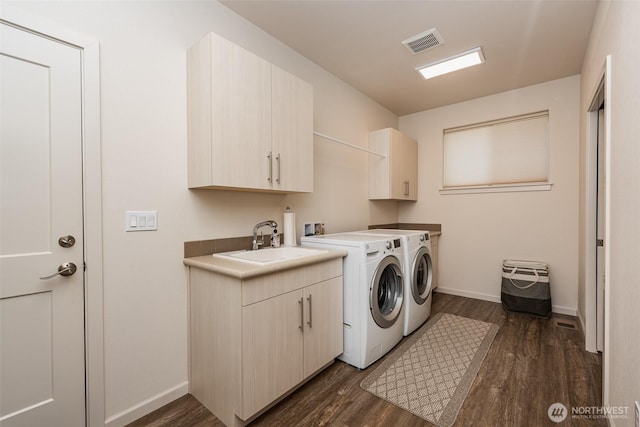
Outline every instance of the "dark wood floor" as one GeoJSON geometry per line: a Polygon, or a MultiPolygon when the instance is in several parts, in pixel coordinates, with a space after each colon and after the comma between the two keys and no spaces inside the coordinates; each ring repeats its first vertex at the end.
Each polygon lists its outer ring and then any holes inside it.
{"type": "MultiPolygon", "coordinates": [[[[606,420],[573,418],[570,414],[562,424],[555,424],[548,419],[547,410],[552,403],[561,402],[568,408],[601,405],[601,356],[584,351],[582,332],[557,326],[559,320],[575,324],[575,318],[557,317],[547,320],[505,313],[500,304],[435,293],[432,313],[446,312],[497,324],[500,328],[455,422],[454,426],[607,426],[606,420]]],[[[430,426],[433,425],[361,389],[359,384],[373,368],[362,371],[338,361],[309,382],[257,419],[251,425],[260,426],[430,426]]],[[[222,426],[220,422],[191,395],[187,395],[134,422],[129,426],[222,426]]]]}

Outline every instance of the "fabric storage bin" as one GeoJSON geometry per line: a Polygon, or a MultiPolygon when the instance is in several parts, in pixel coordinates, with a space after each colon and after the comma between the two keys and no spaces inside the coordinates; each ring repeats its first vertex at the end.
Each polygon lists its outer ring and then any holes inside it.
{"type": "Polygon", "coordinates": [[[545,318],[551,317],[552,308],[549,277],[549,269],[547,264],[541,262],[516,260],[504,260],[502,268],[501,301],[505,311],[527,314],[545,318]]]}

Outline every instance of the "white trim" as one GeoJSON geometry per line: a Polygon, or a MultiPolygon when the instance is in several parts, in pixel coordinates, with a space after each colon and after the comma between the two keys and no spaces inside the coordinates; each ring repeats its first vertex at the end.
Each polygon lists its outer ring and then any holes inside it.
{"type": "Polygon", "coordinates": [[[1,19],[5,20],[10,23],[31,31],[63,42],[81,48],[95,44],[96,40],[64,27],[57,23],[14,6],[3,4],[0,10],[1,19]]]}
{"type": "Polygon", "coordinates": [[[15,7],[4,5],[0,9],[0,19],[8,23],[47,37],[78,47],[82,50],[82,69],[83,87],[82,111],[83,131],[83,177],[85,260],[87,267],[85,274],[85,306],[86,312],[85,337],[86,359],[85,364],[87,420],[89,426],[103,426],[105,418],[103,302],[102,209],[101,146],[100,80],[99,45],[95,40],[63,27],[58,24],[15,7]]]}
{"type": "Polygon", "coordinates": [[[577,308],[568,307],[562,306],[552,305],[552,312],[554,313],[572,316],[577,318],[577,308]]]}
{"type": "Polygon", "coordinates": [[[604,406],[610,405],[609,399],[610,391],[610,318],[611,308],[609,303],[610,287],[610,232],[611,180],[610,175],[611,167],[610,163],[611,155],[611,92],[612,58],[609,54],[605,59],[602,69],[591,97],[591,103],[585,113],[587,117],[586,142],[585,189],[584,260],[584,307],[585,347],[587,351],[596,352],[597,316],[596,300],[595,241],[597,237],[596,229],[597,225],[596,211],[597,203],[597,135],[594,130],[594,120],[597,120],[597,113],[590,112],[603,82],[605,109],[604,115],[605,129],[604,137],[605,151],[605,219],[604,254],[605,258],[604,311],[604,346],[602,358],[602,401],[604,406]]]}
{"type": "Polygon", "coordinates": [[[103,269],[102,202],[101,121],[100,98],[100,53],[98,44],[94,43],[83,48],[84,130],[84,184],[85,216],[85,246],[87,267],[86,274],[87,285],[86,302],[86,339],[87,351],[86,355],[87,383],[87,417],[89,426],[99,426],[105,423],[104,332],[103,269]]]}
{"type": "Polygon", "coordinates": [[[475,292],[462,290],[443,287],[439,285],[433,292],[465,297],[475,299],[497,303],[501,303],[501,298],[498,296],[475,292]]]}
{"type": "Polygon", "coordinates": [[[581,329],[583,333],[584,334],[586,338],[585,329],[585,322],[583,317],[579,310],[576,315],[576,316],[580,324],[581,329]]]}
{"type": "Polygon", "coordinates": [[[105,422],[105,427],[119,427],[124,426],[146,415],[187,394],[189,390],[189,382],[186,381],[178,385],[155,395],[147,399],[132,407],[118,413],[108,418],[105,422]]]}
{"type": "MultiPolygon", "coordinates": [[[[597,218],[596,214],[597,206],[597,149],[597,134],[598,110],[594,111],[586,111],[586,138],[585,161],[585,193],[584,244],[584,282],[585,350],[591,352],[597,352],[596,335],[597,337],[596,286],[596,251],[595,242],[597,238],[597,218]]],[[[604,70],[597,84],[593,99],[596,96],[604,75],[604,70]]]]}
{"type": "Polygon", "coordinates": [[[611,274],[611,255],[610,251],[611,245],[611,183],[611,147],[612,143],[611,138],[611,99],[612,55],[607,55],[605,62],[605,66],[606,70],[605,75],[605,132],[604,136],[605,142],[605,190],[606,194],[605,199],[605,257],[604,314],[604,340],[603,363],[603,382],[602,386],[603,394],[603,405],[610,406],[611,403],[609,399],[610,391],[610,353],[611,319],[610,315],[611,311],[610,300],[611,274]]]}
{"type": "Polygon", "coordinates": [[[515,192],[544,191],[550,191],[553,183],[549,182],[542,182],[540,183],[530,183],[508,184],[485,185],[481,186],[455,187],[445,188],[439,189],[440,195],[463,194],[490,193],[515,192]]]}
{"type": "MultiPolygon", "coordinates": [[[[464,297],[498,303],[501,303],[501,297],[499,296],[463,290],[442,287],[438,286],[434,291],[434,292],[464,297]]],[[[567,315],[575,317],[577,313],[577,309],[575,308],[560,306],[552,305],[552,312],[555,313],[567,315]]]]}

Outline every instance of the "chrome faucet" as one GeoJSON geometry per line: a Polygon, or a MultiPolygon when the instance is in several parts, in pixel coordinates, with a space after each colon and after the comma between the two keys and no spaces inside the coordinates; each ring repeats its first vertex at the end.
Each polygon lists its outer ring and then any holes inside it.
{"type": "Polygon", "coordinates": [[[277,229],[278,225],[274,220],[269,220],[258,223],[254,226],[253,231],[252,250],[256,250],[259,249],[259,246],[263,245],[264,241],[261,232],[261,239],[259,242],[257,239],[257,235],[258,229],[265,226],[269,226],[273,228],[273,229],[277,229]]]}

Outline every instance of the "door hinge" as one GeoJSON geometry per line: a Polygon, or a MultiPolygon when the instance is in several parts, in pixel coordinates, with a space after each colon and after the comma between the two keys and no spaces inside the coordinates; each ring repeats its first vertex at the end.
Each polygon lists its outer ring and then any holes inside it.
{"type": "Polygon", "coordinates": [[[83,262],[83,271],[86,271],[86,262],[83,262]]]}
{"type": "Polygon", "coordinates": [[[596,246],[600,247],[604,247],[604,240],[602,239],[597,239],[596,246]]]}

